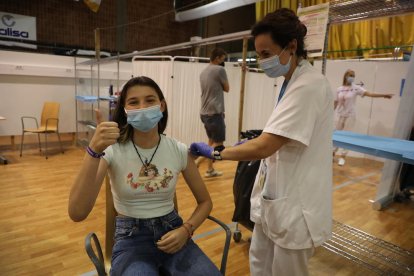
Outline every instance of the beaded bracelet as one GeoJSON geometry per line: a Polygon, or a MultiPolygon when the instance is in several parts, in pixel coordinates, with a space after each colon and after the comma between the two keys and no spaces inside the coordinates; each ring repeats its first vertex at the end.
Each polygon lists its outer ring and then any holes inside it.
{"type": "Polygon", "coordinates": [[[100,158],[105,155],[105,152],[99,153],[98,153],[94,151],[88,146],[86,149],[87,152],[91,157],[96,158],[100,158]]]}

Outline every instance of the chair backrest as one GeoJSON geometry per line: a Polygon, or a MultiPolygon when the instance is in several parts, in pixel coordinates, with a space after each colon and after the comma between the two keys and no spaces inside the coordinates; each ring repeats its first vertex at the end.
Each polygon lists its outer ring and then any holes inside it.
{"type": "Polygon", "coordinates": [[[110,178],[108,174],[105,178],[106,203],[106,218],[105,241],[105,261],[106,265],[110,264],[111,260],[112,250],[114,243],[114,239],[113,239],[115,231],[115,222],[116,212],[114,206],[112,194],[110,184],[110,178]]]}
{"type": "MultiPolygon", "coordinates": [[[[41,127],[46,127],[46,123],[47,119],[51,118],[55,119],[59,119],[59,114],[60,104],[56,102],[45,102],[43,108],[41,116],[41,124],[40,122],[41,127]]],[[[58,120],[49,120],[47,125],[48,129],[52,131],[56,131],[58,127],[58,120]]]]}

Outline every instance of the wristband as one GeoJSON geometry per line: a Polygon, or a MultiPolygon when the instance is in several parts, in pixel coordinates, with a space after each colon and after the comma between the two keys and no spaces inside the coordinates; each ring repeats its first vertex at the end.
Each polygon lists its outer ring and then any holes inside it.
{"type": "Polygon", "coordinates": [[[225,148],[223,145],[219,145],[219,146],[214,147],[212,154],[212,158],[216,160],[222,160],[221,153],[225,148]]]}
{"type": "Polygon", "coordinates": [[[191,239],[192,235],[192,234],[188,228],[187,228],[183,223],[182,228],[184,228],[188,235],[188,239],[191,239]]]}
{"type": "Polygon", "coordinates": [[[94,151],[88,146],[86,149],[87,152],[91,157],[96,158],[100,158],[105,155],[105,152],[99,153],[98,153],[94,151]]]}
{"type": "Polygon", "coordinates": [[[194,226],[191,223],[185,222],[182,226],[185,228],[189,235],[189,240],[192,237],[195,230],[194,226]],[[186,226],[187,224],[189,227],[189,228],[186,226]]]}

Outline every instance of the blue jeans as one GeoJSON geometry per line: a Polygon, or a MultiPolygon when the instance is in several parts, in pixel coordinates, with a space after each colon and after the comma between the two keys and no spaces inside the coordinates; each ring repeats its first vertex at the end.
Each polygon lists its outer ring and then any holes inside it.
{"type": "Polygon", "coordinates": [[[147,219],[138,219],[126,217],[116,217],[115,244],[113,248],[111,271],[110,275],[135,276],[144,276],[159,275],[160,269],[164,275],[221,275],[218,269],[193,241],[189,240],[185,246],[177,252],[173,254],[169,254],[157,249],[156,242],[166,233],[181,226],[184,222],[175,210],[165,216],[147,219]]]}

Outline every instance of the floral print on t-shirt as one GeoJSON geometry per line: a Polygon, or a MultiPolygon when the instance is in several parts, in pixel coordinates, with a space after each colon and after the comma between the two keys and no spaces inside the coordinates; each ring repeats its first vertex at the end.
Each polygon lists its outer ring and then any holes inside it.
{"type": "Polygon", "coordinates": [[[142,188],[149,192],[159,191],[162,189],[168,188],[169,182],[173,179],[173,175],[171,171],[166,168],[164,168],[163,172],[164,173],[160,174],[158,168],[154,164],[150,164],[146,166],[142,166],[136,179],[131,171],[127,176],[127,181],[126,179],[127,184],[131,186],[131,188],[136,189],[142,188]]]}

